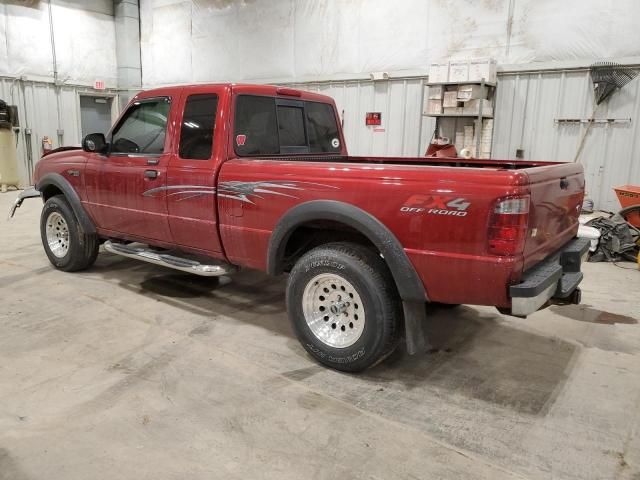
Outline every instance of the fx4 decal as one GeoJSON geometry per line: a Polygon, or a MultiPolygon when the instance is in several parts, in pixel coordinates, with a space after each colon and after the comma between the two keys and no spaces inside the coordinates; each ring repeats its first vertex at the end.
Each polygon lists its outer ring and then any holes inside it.
{"type": "Polygon", "coordinates": [[[472,204],[464,198],[459,197],[416,194],[408,198],[404,204],[400,209],[401,212],[410,213],[422,213],[438,215],[454,216],[463,217],[468,215],[467,209],[472,204]]]}

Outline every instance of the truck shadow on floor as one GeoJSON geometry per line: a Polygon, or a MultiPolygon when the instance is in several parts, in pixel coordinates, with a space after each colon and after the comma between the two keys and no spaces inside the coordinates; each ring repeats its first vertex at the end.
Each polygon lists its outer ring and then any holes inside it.
{"type": "Polygon", "coordinates": [[[514,327],[503,321],[498,314],[492,315],[464,306],[443,309],[436,306],[429,306],[428,321],[424,331],[431,347],[425,355],[408,356],[402,346],[384,363],[364,374],[371,380],[381,385],[399,383],[403,389],[428,389],[431,393],[440,391],[480,400],[526,414],[543,415],[554,402],[571,372],[579,347],[571,343],[559,339],[537,335],[514,327]]]}
{"type": "MultiPolygon", "coordinates": [[[[480,311],[470,307],[449,308],[429,305],[425,332],[430,348],[425,355],[407,356],[403,343],[385,362],[359,375],[368,380],[372,387],[398,388],[405,391],[439,391],[480,400],[527,414],[543,414],[553,403],[570,373],[578,347],[562,340],[526,332],[504,321],[500,315],[480,311]]],[[[121,287],[202,317],[204,322],[195,329],[209,332],[209,325],[218,321],[216,315],[223,315],[245,324],[251,324],[290,338],[291,349],[298,355],[306,355],[294,337],[286,315],[285,298],[286,277],[272,278],[260,272],[245,270],[231,277],[211,278],[173,272],[165,268],[104,255],[90,272],[97,273],[106,280],[117,280],[121,287]]]]}
{"type": "Polygon", "coordinates": [[[24,480],[28,478],[27,476],[21,468],[18,462],[12,456],[6,448],[0,448],[0,480],[24,480]]]}
{"type": "Polygon", "coordinates": [[[117,281],[120,287],[199,316],[204,317],[206,322],[217,322],[215,317],[221,315],[234,318],[244,323],[249,323],[265,328],[282,335],[294,337],[286,318],[285,295],[286,277],[274,278],[260,272],[247,270],[241,271],[231,277],[205,277],[179,272],[162,267],[123,258],[114,255],[102,254],[92,269],[87,272],[91,275],[98,275],[106,281],[117,281]]]}
{"type": "Polygon", "coordinates": [[[637,324],[638,320],[632,317],[599,310],[585,304],[579,305],[565,305],[561,307],[557,306],[550,307],[550,310],[557,314],[571,319],[585,322],[609,325],[622,324],[637,324]]]}

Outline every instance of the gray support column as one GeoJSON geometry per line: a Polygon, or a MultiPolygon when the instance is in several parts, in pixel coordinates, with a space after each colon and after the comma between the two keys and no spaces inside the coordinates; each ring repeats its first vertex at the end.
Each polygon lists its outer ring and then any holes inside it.
{"type": "Polygon", "coordinates": [[[116,35],[116,51],[118,67],[118,87],[120,91],[120,109],[124,108],[129,101],[142,87],[140,44],[139,0],[114,0],[116,35]]]}

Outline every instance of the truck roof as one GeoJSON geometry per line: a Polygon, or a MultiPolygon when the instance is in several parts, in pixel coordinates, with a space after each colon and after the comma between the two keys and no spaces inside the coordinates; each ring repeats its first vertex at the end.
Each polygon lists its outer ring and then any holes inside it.
{"type": "Polygon", "coordinates": [[[232,83],[225,83],[197,84],[176,85],[145,90],[137,94],[134,98],[146,98],[163,95],[174,95],[186,90],[200,90],[207,87],[222,87],[227,89],[236,93],[271,96],[280,96],[320,102],[334,104],[334,100],[329,96],[292,88],[285,86],[254,84],[232,83]]]}

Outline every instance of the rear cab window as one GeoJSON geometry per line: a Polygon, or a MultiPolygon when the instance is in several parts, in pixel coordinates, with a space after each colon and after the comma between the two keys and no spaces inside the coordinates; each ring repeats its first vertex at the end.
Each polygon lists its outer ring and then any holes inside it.
{"type": "Polygon", "coordinates": [[[268,156],[284,154],[297,154],[340,153],[341,149],[338,126],[334,110],[330,104],[306,100],[295,100],[276,97],[240,94],[235,99],[234,145],[235,151],[239,156],[268,156]]]}

